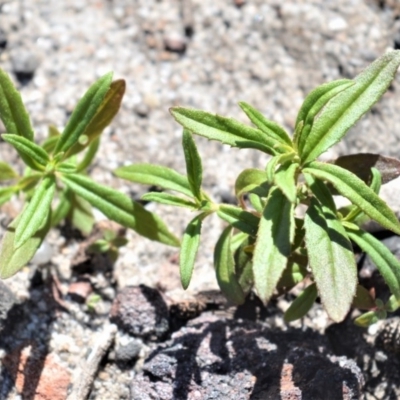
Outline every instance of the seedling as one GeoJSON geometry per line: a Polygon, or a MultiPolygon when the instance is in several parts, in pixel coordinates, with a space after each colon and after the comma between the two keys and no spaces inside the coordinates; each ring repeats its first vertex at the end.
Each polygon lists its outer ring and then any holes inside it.
{"type": "Polygon", "coordinates": [[[187,176],[165,167],[149,164],[138,164],[116,169],[116,175],[134,182],[160,186],[165,190],[180,193],[147,193],[142,199],[187,208],[199,212],[189,223],[183,236],[180,254],[180,273],[183,287],[187,288],[191,280],[203,222],[210,215],[215,213],[228,224],[216,244],[214,254],[214,265],[219,286],[229,300],[241,304],[250,290],[255,289],[262,302],[267,303],[273,295],[285,293],[302,281],[310,283],[293,302],[285,314],[285,320],[290,321],[303,317],[318,297],[332,320],[338,322],[344,319],[352,305],[370,311],[357,319],[357,323],[364,326],[385,317],[387,311],[394,311],[400,304],[400,263],[384,245],[360,227],[359,222],[367,217],[376,221],[383,227],[400,235],[400,224],[394,213],[378,195],[381,184],[399,175],[400,162],[380,155],[365,154],[343,157],[331,163],[317,161],[319,156],[343,138],[346,133],[380,98],[390,85],[400,63],[400,51],[391,51],[379,58],[353,80],[344,79],[324,84],[308,94],[298,114],[293,136],[289,135],[284,128],[266,118],[248,103],[238,103],[255,127],[248,126],[235,120],[199,110],[177,107],[171,108],[171,114],[184,129],[182,142],[186,163],[187,176]],[[238,148],[251,148],[273,156],[264,169],[245,169],[237,178],[235,185],[237,206],[215,203],[202,188],[202,163],[192,133],[238,148]],[[358,284],[357,271],[352,241],[371,256],[393,295],[387,303],[374,299],[367,290],[358,284]],[[336,193],[350,200],[351,206],[337,211],[334,199],[336,193]],[[308,210],[303,215],[299,212],[300,204],[308,210]]]}
{"type": "Polygon", "coordinates": [[[75,226],[87,233],[91,230],[93,223],[92,206],[101,211],[107,218],[135,231],[147,238],[178,247],[179,241],[159,218],[119,191],[97,183],[86,175],[86,171],[93,160],[99,146],[100,136],[104,129],[118,112],[125,89],[125,82],[121,80],[112,81],[112,73],[106,74],[93,84],[78,103],[62,133],[50,126],[48,139],[40,145],[35,143],[33,129],[20,95],[6,73],[0,69],[0,117],[4,124],[7,133],[2,135],[3,139],[14,147],[27,167],[22,177],[8,164],[0,162],[0,181],[12,181],[12,183],[0,189],[0,205],[10,200],[14,195],[23,193],[26,203],[22,211],[8,227],[2,242],[0,252],[0,278],[10,277],[27,264],[33,256],[51,227],[56,225],[65,218],[69,218],[75,226]]]}

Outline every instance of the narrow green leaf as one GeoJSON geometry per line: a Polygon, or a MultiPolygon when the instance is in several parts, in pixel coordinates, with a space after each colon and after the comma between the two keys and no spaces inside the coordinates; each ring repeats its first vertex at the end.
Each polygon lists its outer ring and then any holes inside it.
{"type": "Polygon", "coordinates": [[[314,123],[301,153],[301,159],[304,164],[314,160],[321,154],[339,141],[354,124],[377,102],[387,89],[392,81],[397,70],[400,64],[400,51],[397,50],[388,52],[375,61],[354,79],[354,84],[335,96],[323,109],[314,123]]]}
{"type": "Polygon", "coordinates": [[[287,264],[287,260],[290,254],[291,248],[291,242],[293,239],[295,222],[294,221],[294,209],[293,204],[289,202],[285,196],[278,188],[271,189],[271,191],[259,225],[253,259],[253,270],[255,285],[258,295],[265,304],[272,295],[283,272],[287,264]]]}
{"type": "Polygon", "coordinates": [[[400,176],[400,160],[394,158],[382,156],[378,154],[364,153],[357,154],[342,156],[331,162],[332,163],[353,173],[362,180],[363,180],[369,187],[372,181],[372,176],[371,169],[374,168],[378,170],[382,177],[382,184],[385,184],[400,176]]]}
{"type": "Polygon", "coordinates": [[[227,144],[233,147],[244,148],[252,148],[260,150],[268,154],[274,154],[284,152],[273,148],[281,143],[272,137],[267,137],[263,132],[258,129],[245,125],[233,119],[211,114],[201,110],[189,109],[178,107],[174,107],[169,110],[178,123],[188,130],[212,140],[216,140],[222,143],[227,144]]]}
{"type": "Polygon", "coordinates": [[[195,198],[200,201],[202,200],[201,192],[202,176],[202,163],[194,140],[191,133],[187,129],[183,129],[182,145],[184,152],[186,164],[186,168],[188,181],[192,192],[195,198]]]}
{"type": "Polygon", "coordinates": [[[249,200],[251,204],[257,212],[261,214],[262,213],[265,206],[265,202],[262,200],[260,196],[252,193],[250,193],[249,196],[249,200]]]}
{"type": "Polygon", "coordinates": [[[2,138],[13,146],[23,158],[25,163],[31,168],[37,170],[43,170],[49,161],[49,157],[46,151],[41,147],[37,145],[32,141],[21,136],[14,134],[3,134],[2,138]]]}
{"type": "Polygon", "coordinates": [[[394,312],[399,309],[400,305],[400,304],[394,295],[391,295],[389,299],[385,305],[385,309],[389,312],[394,312]]]}
{"type": "Polygon", "coordinates": [[[52,154],[54,150],[61,135],[57,128],[55,126],[51,125],[48,128],[48,136],[46,140],[41,144],[41,147],[50,155],[52,154]]]}
{"type": "Polygon", "coordinates": [[[367,186],[356,176],[350,172],[340,167],[334,165],[317,162],[313,162],[303,169],[303,173],[308,173],[322,180],[326,180],[332,184],[340,194],[349,199],[352,203],[356,205],[366,214],[371,218],[375,220],[384,227],[400,235],[400,224],[392,210],[388,207],[386,203],[376,195],[372,189],[367,186]]]}
{"type": "Polygon", "coordinates": [[[231,249],[231,235],[233,227],[228,226],[221,235],[215,247],[214,254],[214,264],[218,283],[221,290],[227,299],[235,304],[241,304],[245,301],[245,296],[235,274],[234,258],[231,249]]]}
{"type": "Polygon", "coordinates": [[[72,206],[70,193],[70,189],[66,188],[60,193],[58,201],[59,199],[59,201],[55,209],[52,213],[51,226],[54,227],[61,223],[67,216],[72,206]]]}
{"type": "Polygon", "coordinates": [[[77,173],[85,170],[89,167],[93,160],[99,148],[100,142],[100,138],[95,138],[90,144],[81,162],[77,165],[76,169],[77,173]]]}
{"type": "Polygon", "coordinates": [[[180,257],[180,274],[182,286],[186,290],[190,283],[194,267],[196,255],[199,247],[202,222],[207,215],[205,212],[196,216],[187,226],[183,236],[181,244],[180,257]]]}
{"type": "Polygon", "coordinates": [[[119,168],[114,171],[114,174],[119,177],[134,182],[150,185],[155,185],[167,190],[173,190],[184,194],[190,197],[193,197],[187,177],[169,168],[152,164],[142,163],[140,164],[135,164],[119,168]]]}
{"type": "Polygon", "coordinates": [[[294,140],[300,153],[301,154],[307,139],[307,137],[312,127],[315,117],[321,110],[332,98],[345,89],[354,84],[351,80],[344,79],[342,80],[338,80],[321,85],[309,93],[303,103],[299,111],[296,122],[295,136],[294,140]],[[298,126],[302,123],[301,127],[298,126]]]}
{"type": "Polygon", "coordinates": [[[61,163],[56,166],[56,170],[59,172],[66,174],[72,173],[76,173],[77,171],[77,167],[75,162],[71,162],[67,161],[61,163]]]}
{"type": "Polygon", "coordinates": [[[198,209],[198,206],[193,202],[177,196],[166,193],[161,192],[149,192],[142,196],[141,200],[152,202],[150,201],[157,202],[163,204],[176,206],[179,207],[183,207],[188,208],[193,210],[198,209]]]}
{"type": "Polygon", "coordinates": [[[82,232],[83,234],[88,235],[92,231],[95,220],[92,211],[91,205],[87,201],[71,192],[72,191],[68,191],[69,201],[71,205],[68,215],[68,219],[70,219],[72,225],[82,232]]]}
{"type": "Polygon", "coordinates": [[[389,249],[378,240],[368,233],[362,230],[353,224],[345,224],[346,231],[350,239],[354,241],[360,248],[368,254],[376,265],[383,278],[389,287],[391,292],[400,303],[400,261],[391,253],[389,249]]]}
{"type": "Polygon", "coordinates": [[[162,220],[152,213],[143,208],[140,204],[135,202],[125,195],[113,189],[96,183],[90,179],[82,175],[77,174],[61,175],[61,180],[74,192],[99,210],[110,219],[124,226],[132,229],[141,235],[150,239],[174,246],[179,246],[179,241],[168,229],[162,220]]]}
{"type": "Polygon", "coordinates": [[[18,191],[18,187],[14,186],[12,186],[8,187],[0,188],[0,206],[4,204],[8,201],[10,200],[14,193],[15,193],[18,191]]]}
{"type": "Polygon", "coordinates": [[[31,141],[33,140],[34,134],[28,114],[22,101],[20,93],[16,89],[7,73],[0,69],[0,117],[4,124],[6,131],[11,134],[19,135],[31,141]]]}
{"type": "Polygon", "coordinates": [[[227,222],[234,227],[243,232],[253,236],[257,233],[258,226],[260,219],[252,213],[245,211],[239,207],[234,206],[230,205],[221,204],[218,209],[217,214],[220,218],[227,222]]]}
{"type": "MultiPolygon", "coordinates": [[[[244,169],[239,175],[236,180],[235,185],[235,193],[237,198],[240,198],[243,194],[252,192],[255,189],[260,188],[261,185],[267,190],[263,190],[267,195],[269,188],[267,181],[267,176],[266,172],[258,169],[244,169]]],[[[260,192],[256,190],[256,192],[260,192]]]]}
{"type": "Polygon", "coordinates": [[[321,206],[314,197],[306,213],[304,222],[305,230],[305,238],[308,254],[309,264],[319,291],[322,302],[328,314],[335,322],[339,322],[343,320],[349,310],[355,294],[357,281],[357,270],[352,247],[345,230],[335,214],[327,207],[321,206]]]}
{"type": "Polygon", "coordinates": [[[39,173],[30,173],[30,174],[20,179],[16,185],[17,189],[22,191],[27,192],[34,188],[43,176],[43,174],[39,173]]]}
{"type": "Polygon", "coordinates": [[[50,208],[54,195],[56,184],[54,176],[46,176],[38,186],[33,195],[28,205],[25,209],[22,214],[15,232],[15,248],[19,248],[42,227],[47,220],[48,215],[50,212],[50,208]]]}
{"type": "Polygon", "coordinates": [[[83,144],[76,142],[72,148],[67,153],[66,157],[69,157],[80,152],[86,147],[90,146],[100,136],[103,131],[111,122],[119,110],[125,91],[126,85],[124,80],[116,80],[110,84],[109,88],[104,97],[101,103],[98,107],[95,114],[88,123],[81,135],[87,135],[87,142],[83,144]]]}
{"type": "Polygon", "coordinates": [[[239,102],[239,105],[254,125],[262,131],[273,138],[281,143],[292,147],[293,145],[289,135],[280,125],[265,118],[263,114],[250,105],[244,102],[239,102]]]}
{"type": "Polygon", "coordinates": [[[318,294],[317,287],[315,283],[313,283],[306,288],[291,304],[284,314],[284,318],[286,322],[290,322],[304,317],[311,308],[317,298],[318,294]]]}
{"type": "Polygon", "coordinates": [[[45,216],[46,218],[42,227],[21,246],[17,248],[15,245],[15,233],[22,215],[25,211],[26,209],[15,219],[11,223],[7,228],[6,232],[2,240],[0,252],[0,278],[3,279],[9,278],[25,266],[35,254],[48,232],[50,228],[51,213],[50,212],[45,216]]]}
{"type": "Polygon", "coordinates": [[[108,73],[95,82],[87,91],[78,103],[73,112],[59,140],[55,149],[55,154],[62,152],[66,152],[65,156],[72,146],[78,143],[79,137],[84,134],[87,128],[97,113],[110,87],[112,78],[112,73],[108,73]]]}
{"type": "Polygon", "coordinates": [[[370,311],[368,312],[363,314],[358,317],[354,320],[355,325],[366,328],[367,327],[377,322],[381,319],[379,313],[376,311],[370,311]]]}
{"type": "Polygon", "coordinates": [[[307,185],[318,200],[322,204],[329,208],[332,212],[336,213],[336,206],[332,195],[327,186],[319,179],[314,178],[313,176],[307,173],[303,173],[307,185]]]}
{"type": "Polygon", "coordinates": [[[0,162],[0,181],[4,181],[16,178],[19,176],[17,172],[8,164],[4,162],[0,162]]]}
{"type": "Polygon", "coordinates": [[[252,258],[253,254],[246,251],[248,247],[254,245],[254,238],[247,236],[241,242],[239,247],[235,248],[233,246],[234,241],[238,240],[236,237],[239,235],[245,235],[240,233],[234,236],[231,240],[231,250],[234,254],[235,274],[237,280],[245,296],[250,292],[253,287],[254,283],[253,271],[252,258]]]}
{"type": "Polygon", "coordinates": [[[274,178],[274,182],[277,187],[284,193],[287,198],[291,203],[295,203],[297,199],[297,189],[296,182],[297,178],[296,175],[298,170],[299,164],[295,163],[288,163],[280,166],[276,172],[274,178]]]}

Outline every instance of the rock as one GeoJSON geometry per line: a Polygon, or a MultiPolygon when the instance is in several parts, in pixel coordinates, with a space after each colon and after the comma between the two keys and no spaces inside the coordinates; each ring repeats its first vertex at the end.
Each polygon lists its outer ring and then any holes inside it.
{"type": "Polygon", "coordinates": [[[12,68],[18,80],[22,82],[28,81],[32,79],[34,74],[36,70],[39,65],[39,58],[36,52],[29,50],[24,47],[20,47],[13,51],[11,58],[12,68]]]}
{"type": "Polygon", "coordinates": [[[128,362],[133,360],[137,358],[139,354],[142,347],[142,342],[138,340],[131,340],[126,343],[127,344],[120,345],[116,348],[115,355],[115,360],[121,362],[128,362]]]}
{"type": "Polygon", "coordinates": [[[53,354],[44,355],[32,350],[35,344],[31,346],[18,348],[4,358],[3,363],[9,373],[13,378],[17,389],[24,399],[47,400],[65,400],[67,396],[67,390],[71,378],[70,374],[66,369],[56,362],[53,354]]]}
{"type": "Polygon", "coordinates": [[[165,35],[163,40],[164,42],[164,46],[167,51],[173,52],[181,54],[185,52],[186,51],[187,43],[187,39],[182,35],[176,32],[172,32],[170,33],[165,35]]]}
{"type": "Polygon", "coordinates": [[[92,285],[89,279],[82,278],[76,282],[70,284],[68,290],[68,294],[72,300],[73,300],[80,303],[84,303],[89,296],[93,291],[92,285]]]}
{"type": "Polygon", "coordinates": [[[17,302],[17,298],[16,297],[6,284],[0,280],[0,332],[1,332],[7,320],[8,314],[9,312],[12,308],[17,302]]]}
{"type": "Polygon", "coordinates": [[[171,339],[154,351],[145,362],[142,373],[135,377],[131,385],[132,398],[145,400],[155,398],[163,399],[184,398],[189,400],[202,399],[237,400],[292,399],[357,399],[361,397],[364,381],[360,370],[354,362],[344,357],[328,356],[324,354],[324,346],[319,337],[309,332],[305,334],[300,331],[274,333],[260,324],[248,321],[221,319],[209,314],[205,314],[192,321],[184,328],[173,334],[171,339]],[[304,347],[304,335],[308,335],[308,345],[304,347]]]}
{"type": "Polygon", "coordinates": [[[378,335],[376,339],[376,346],[382,349],[388,353],[392,353],[400,356],[400,317],[395,317],[387,320],[383,322],[382,326],[378,335]]]}
{"type": "Polygon", "coordinates": [[[161,338],[168,332],[169,326],[168,318],[169,318],[168,308],[159,291],[141,284],[141,286],[127,287],[120,291],[113,303],[110,315],[110,320],[118,326],[118,328],[134,336],[148,338],[154,340],[161,338]]]}

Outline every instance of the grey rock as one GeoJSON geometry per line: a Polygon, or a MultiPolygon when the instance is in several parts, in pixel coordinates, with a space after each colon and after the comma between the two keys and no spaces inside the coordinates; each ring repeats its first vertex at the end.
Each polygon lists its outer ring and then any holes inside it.
{"type": "Polygon", "coordinates": [[[16,297],[8,287],[5,283],[0,280],[0,331],[3,329],[7,320],[8,314],[12,307],[17,303],[17,299],[16,297]]]}
{"type": "Polygon", "coordinates": [[[142,347],[142,342],[138,340],[132,340],[127,343],[123,345],[118,346],[115,352],[115,360],[121,362],[128,362],[137,358],[139,354],[142,347]]]}

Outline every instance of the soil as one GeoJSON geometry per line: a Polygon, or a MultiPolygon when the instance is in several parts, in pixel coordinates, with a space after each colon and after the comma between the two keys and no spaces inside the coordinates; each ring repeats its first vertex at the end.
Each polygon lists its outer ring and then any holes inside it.
{"type": "MultiPolygon", "coordinates": [[[[181,289],[178,267],[178,250],[154,243],[106,222],[98,212],[96,229],[87,238],[67,224],[52,230],[34,260],[15,276],[0,283],[0,400],[29,399],[150,399],[400,399],[400,313],[365,330],[353,325],[356,310],[341,324],[333,324],[318,303],[303,320],[286,325],[282,317],[294,295],[276,298],[265,308],[252,294],[239,309],[228,305],[217,289],[212,263],[213,246],[224,225],[215,217],[206,222],[192,282],[187,292],[181,289]],[[86,251],[106,227],[128,238],[115,263],[106,255],[86,251]]],[[[28,109],[38,142],[46,137],[49,124],[63,127],[84,90],[101,75],[113,69],[115,78],[126,78],[127,91],[119,114],[103,134],[102,145],[89,174],[99,182],[112,186],[138,200],[149,188],[119,180],[111,173],[115,168],[135,162],[153,162],[184,172],[181,131],[167,110],[175,105],[199,108],[247,121],[236,104],[245,100],[291,132],[303,97],[314,87],[326,81],[341,78],[351,78],[388,48],[400,48],[400,7],[396,0],[363,0],[327,2],[323,0],[255,1],[189,0],[96,0],[48,1],[0,0],[0,67],[10,73],[28,109]]],[[[322,156],[326,159],[355,152],[371,152],[400,157],[400,73],[397,77],[380,103],[351,130],[344,141],[322,156]]],[[[236,150],[196,137],[204,165],[204,188],[216,201],[233,202],[234,179],[243,168],[263,167],[268,158],[254,151],[236,150]]],[[[193,215],[151,203],[145,207],[161,216],[179,237],[193,215]]],[[[356,253],[362,283],[376,287],[378,296],[385,298],[387,289],[368,258],[356,253]]],[[[15,198],[0,209],[0,234],[21,209],[21,198],[15,198]]],[[[0,158],[22,172],[22,165],[8,144],[0,141],[0,158]]],[[[396,179],[384,195],[400,216],[398,197],[400,186],[396,179]]],[[[382,232],[374,232],[399,256],[400,239],[382,232]]]]}

